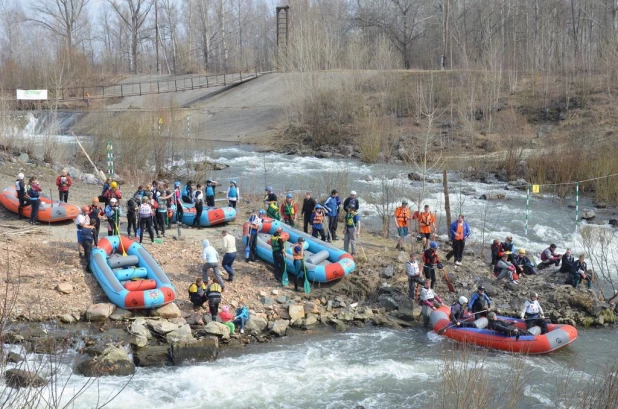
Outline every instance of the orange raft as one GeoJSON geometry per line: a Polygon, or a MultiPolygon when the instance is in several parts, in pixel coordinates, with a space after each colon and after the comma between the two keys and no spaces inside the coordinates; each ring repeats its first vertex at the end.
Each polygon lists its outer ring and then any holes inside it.
{"type": "MultiPolygon", "coordinates": [[[[577,329],[573,326],[562,324],[548,324],[548,333],[540,335],[540,327],[531,327],[528,331],[536,335],[523,335],[518,338],[508,336],[486,328],[488,322],[487,318],[481,318],[475,321],[478,328],[461,328],[452,326],[449,319],[450,307],[440,307],[431,313],[430,319],[433,330],[437,333],[441,330],[445,330],[442,335],[459,342],[475,344],[484,347],[516,353],[531,354],[547,354],[562,348],[573,342],[578,337],[577,329]]],[[[526,330],[526,324],[524,320],[498,316],[498,319],[512,323],[519,329],[526,330]]]]}
{"type": "MultiPolygon", "coordinates": [[[[80,210],[78,206],[53,200],[42,194],[40,196],[40,206],[38,211],[37,220],[41,222],[51,223],[75,219],[79,215],[80,210]]],[[[14,187],[6,187],[0,194],[0,203],[11,212],[18,213],[19,202],[17,193],[14,187]]],[[[31,217],[31,206],[27,205],[22,208],[22,215],[27,218],[31,217]]]]}

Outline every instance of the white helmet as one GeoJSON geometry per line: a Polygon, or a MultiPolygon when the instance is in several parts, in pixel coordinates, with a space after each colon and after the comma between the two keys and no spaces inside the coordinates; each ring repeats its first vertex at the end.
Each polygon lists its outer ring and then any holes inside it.
{"type": "Polygon", "coordinates": [[[357,195],[356,191],[352,190],[350,194],[353,195],[357,195]]]}
{"type": "Polygon", "coordinates": [[[24,175],[23,173],[19,173],[17,176],[18,181],[19,180],[23,180],[24,179],[24,175]]]}
{"type": "Polygon", "coordinates": [[[115,204],[113,203],[117,203],[117,199],[115,198],[111,198],[110,203],[115,204]]]}
{"type": "Polygon", "coordinates": [[[468,303],[468,299],[464,296],[460,296],[458,300],[459,304],[464,305],[466,305],[468,303]]]}

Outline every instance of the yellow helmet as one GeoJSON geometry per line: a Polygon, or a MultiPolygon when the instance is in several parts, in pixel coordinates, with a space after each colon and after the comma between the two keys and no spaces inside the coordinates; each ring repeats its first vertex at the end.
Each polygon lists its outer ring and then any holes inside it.
{"type": "Polygon", "coordinates": [[[115,182],[111,182],[111,188],[117,188],[118,186],[117,182],[113,181],[115,182]]]}

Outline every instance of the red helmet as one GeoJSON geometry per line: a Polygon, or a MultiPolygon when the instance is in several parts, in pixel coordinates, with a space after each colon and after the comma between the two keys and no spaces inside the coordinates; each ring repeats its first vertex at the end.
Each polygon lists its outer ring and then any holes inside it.
{"type": "Polygon", "coordinates": [[[503,257],[507,254],[503,252],[498,252],[498,257],[502,258],[503,257]]]}

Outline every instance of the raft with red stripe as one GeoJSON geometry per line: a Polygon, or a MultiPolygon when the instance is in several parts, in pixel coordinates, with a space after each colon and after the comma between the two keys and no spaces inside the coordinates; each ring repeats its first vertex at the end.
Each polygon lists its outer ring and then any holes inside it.
{"type": "MultiPolygon", "coordinates": [[[[288,274],[294,274],[295,269],[291,249],[301,236],[305,239],[305,262],[308,280],[314,282],[327,282],[339,279],[352,272],[355,268],[355,262],[351,255],[344,251],[279,221],[265,217],[260,233],[257,237],[257,254],[259,258],[269,263],[274,263],[270,242],[270,238],[280,226],[283,230],[282,236],[286,242],[285,261],[288,274]]],[[[243,224],[243,241],[247,246],[249,238],[249,222],[243,224]]]]}
{"type": "Polygon", "coordinates": [[[93,249],[89,261],[92,272],[112,303],[121,308],[130,310],[156,308],[160,307],[174,301],[176,294],[175,289],[168,277],[151,255],[138,243],[124,236],[109,236],[99,240],[97,248],[93,249]]]}
{"type": "MultiPolygon", "coordinates": [[[[481,318],[475,321],[479,328],[460,328],[452,326],[449,319],[450,308],[445,306],[437,309],[431,313],[430,320],[433,329],[436,333],[445,328],[441,335],[459,342],[475,344],[484,347],[515,353],[530,354],[547,354],[565,347],[575,341],[578,335],[577,329],[571,325],[561,324],[548,324],[548,333],[541,335],[540,327],[533,327],[528,331],[537,335],[523,335],[518,338],[510,337],[492,330],[486,329],[488,323],[487,318],[481,318]]],[[[526,324],[524,320],[507,317],[498,316],[499,320],[510,322],[519,329],[526,330],[526,324]]]]}
{"type": "MultiPolygon", "coordinates": [[[[37,220],[41,222],[50,223],[71,220],[75,219],[80,213],[79,206],[53,200],[41,193],[39,197],[40,202],[37,216],[37,220]]],[[[18,213],[19,201],[15,187],[6,187],[0,194],[0,203],[11,212],[18,213]]],[[[31,215],[31,205],[23,206],[22,215],[29,219],[31,215]]]]}

